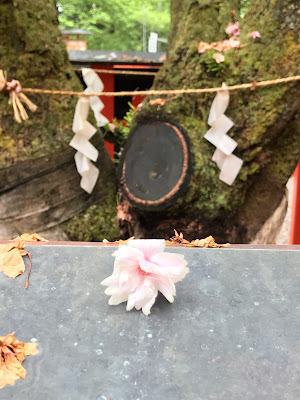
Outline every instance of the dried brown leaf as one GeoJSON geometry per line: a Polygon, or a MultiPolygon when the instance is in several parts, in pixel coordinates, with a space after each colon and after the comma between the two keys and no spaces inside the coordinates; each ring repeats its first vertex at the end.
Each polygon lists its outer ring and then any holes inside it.
{"type": "Polygon", "coordinates": [[[25,241],[24,242],[41,241],[48,241],[36,233],[31,233],[33,234],[27,233],[25,233],[20,236],[19,236],[12,240],[14,241],[19,240],[25,241]]]}
{"type": "Polygon", "coordinates": [[[38,344],[36,343],[24,343],[20,341],[13,336],[15,332],[14,332],[6,336],[0,336],[0,389],[7,385],[14,385],[15,381],[21,378],[26,379],[26,371],[22,365],[25,358],[25,356],[38,354],[38,350],[36,348],[38,344]]]}
{"type": "Polygon", "coordinates": [[[25,265],[21,255],[21,251],[24,246],[24,242],[20,241],[14,243],[13,242],[5,244],[0,244],[0,270],[6,275],[11,278],[15,278],[19,275],[24,273],[25,269],[25,265]]]}
{"type": "Polygon", "coordinates": [[[209,236],[203,239],[197,239],[192,241],[188,244],[184,245],[187,247],[205,247],[216,248],[227,247],[231,244],[228,243],[224,244],[217,244],[212,236],[209,236]]]}
{"type": "Polygon", "coordinates": [[[105,239],[103,241],[104,244],[119,244],[126,245],[128,242],[129,241],[134,239],[134,236],[126,240],[120,240],[122,239],[115,241],[111,242],[105,239]]]}
{"type": "Polygon", "coordinates": [[[225,244],[217,244],[212,236],[209,236],[203,239],[196,239],[190,242],[184,238],[182,233],[178,234],[179,233],[175,230],[174,229],[175,235],[175,236],[171,238],[170,237],[170,241],[166,241],[166,245],[178,244],[182,244],[186,247],[205,247],[216,248],[227,247],[230,245],[229,243],[225,244]]]}
{"type": "MultiPolygon", "coordinates": [[[[31,270],[32,262],[30,253],[24,249],[25,242],[16,237],[12,242],[5,244],[0,244],[0,272],[3,272],[7,276],[11,278],[15,278],[20,275],[24,273],[25,269],[25,265],[22,256],[28,255],[30,263],[28,274],[25,287],[27,290],[28,286],[29,278],[31,270]]],[[[29,235],[28,233],[24,235],[29,235]]]]}
{"type": "Polygon", "coordinates": [[[183,233],[178,234],[178,232],[174,229],[175,236],[171,238],[170,237],[170,242],[173,244],[189,244],[190,242],[188,240],[184,239],[183,234],[183,233]]]}

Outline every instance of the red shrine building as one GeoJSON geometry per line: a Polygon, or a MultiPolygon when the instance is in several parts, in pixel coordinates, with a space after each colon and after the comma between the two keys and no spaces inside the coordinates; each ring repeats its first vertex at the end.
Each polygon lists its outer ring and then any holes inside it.
{"type": "MultiPolygon", "coordinates": [[[[112,92],[142,90],[150,89],[152,85],[155,74],[162,64],[165,58],[165,53],[160,52],[154,53],[134,51],[115,51],[93,50],[68,50],[69,58],[74,68],[88,68],[115,71],[131,72],[127,74],[98,73],[104,85],[104,92],[112,92]],[[150,75],[134,75],[134,72],[148,72],[150,75]]],[[[107,117],[111,122],[114,117],[121,120],[129,109],[128,104],[129,100],[136,107],[144,98],[144,96],[135,96],[133,97],[128,96],[124,97],[100,97],[105,106],[101,113],[107,117]]]]}

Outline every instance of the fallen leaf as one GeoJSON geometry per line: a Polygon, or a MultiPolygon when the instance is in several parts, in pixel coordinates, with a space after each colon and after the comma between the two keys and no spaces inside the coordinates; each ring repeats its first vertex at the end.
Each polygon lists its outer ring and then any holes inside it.
{"type": "Polygon", "coordinates": [[[24,242],[41,241],[48,241],[36,233],[31,234],[27,233],[25,233],[20,236],[19,236],[12,240],[14,241],[19,240],[25,241],[24,242]]]}
{"type": "Polygon", "coordinates": [[[203,239],[197,239],[190,242],[190,243],[184,246],[188,247],[205,247],[216,248],[227,247],[231,244],[228,243],[224,244],[217,244],[212,236],[209,236],[203,239]]]}
{"type": "MultiPolygon", "coordinates": [[[[223,244],[217,244],[212,236],[209,236],[203,239],[197,239],[190,242],[184,238],[183,233],[179,233],[174,229],[175,236],[171,238],[169,239],[171,240],[165,240],[165,245],[170,246],[180,244],[185,246],[186,247],[205,247],[216,248],[227,247],[231,245],[229,243],[223,244]]],[[[129,241],[134,239],[134,236],[126,240],[119,240],[112,242],[109,241],[105,239],[103,241],[104,244],[122,244],[126,245],[129,241]]]]}
{"type": "Polygon", "coordinates": [[[190,242],[188,240],[184,239],[183,235],[182,233],[178,234],[178,232],[174,229],[175,236],[171,238],[170,237],[170,242],[173,244],[189,244],[190,242]]]}
{"type": "Polygon", "coordinates": [[[18,241],[14,240],[15,241],[9,243],[0,245],[0,272],[2,272],[7,276],[11,278],[15,278],[20,275],[24,273],[25,269],[25,265],[22,256],[28,255],[30,263],[28,274],[26,281],[25,287],[27,290],[28,286],[29,278],[31,270],[32,262],[30,253],[24,249],[24,245],[25,245],[24,241],[18,239],[18,241]]]}
{"type": "Polygon", "coordinates": [[[21,378],[26,379],[26,371],[22,365],[22,363],[27,355],[34,355],[38,353],[37,347],[38,343],[24,343],[20,341],[13,336],[15,332],[14,332],[6,336],[0,336],[0,389],[7,385],[14,385],[15,381],[21,378]]]}
{"type": "Polygon", "coordinates": [[[174,229],[175,235],[175,236],[171,238],[170,239],[170,240],[165,242],[167,245],[178,244],[182,244],[186,247],[205,247],[216,248],[227,247],[231,244],[228,243],[224,244],[217,244],[212,236],[209,236],[203,239],[196,239],[192,241],[191,242],[185,239],[184,238],[182,233],[178,234],[179,233],[175,230],[174,229]]]}
{"type": "Polygon", "coordinates": [[[119,244],[126,245],[128,242],[129,241],[134,239],[134,236],[126,240],[120,240],[122,239],[115,241],[112,242],[105,239],[103,241],[104,244],[119,244]]]}
{"type": "Polygon", "coordinates": [[[25,265],[21,254],[21,250],[23,250],[24,242],[19,241],[15,243],[0,244],[0,271],[4,272],[8,277],[15,278],[19,275],[24,273],[25,269],[25,265]]]}

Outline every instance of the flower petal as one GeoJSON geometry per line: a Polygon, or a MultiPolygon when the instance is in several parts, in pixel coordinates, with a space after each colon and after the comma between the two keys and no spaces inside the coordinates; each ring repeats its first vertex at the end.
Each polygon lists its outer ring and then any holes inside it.
{"type": "Polygon", "coordinates": [[[105,286],[109,286],[113,283],[114,279],[113,275],[112,275],[108,277],[101,282],[101,285],[105,286]]]}
{"type": "Polygon", "coordinates": [[[119,245],[118,250],[117,250],[111,255],[118,259],[122,259],[122,264],[130,266],[130,265],[134,265],[138,262],[139,256],[140,258],[143,254],[144,253],[136,248],[131,247],[127,245],[119,245]]]}
{"type": "Polygon", "coordinates": [[[150,313],[150,309],[154,303],[156,297],[158,293],[156,286],[153,284],[152,280],[148,278],[144,278],[143,284],[139,285],[135,291],[129,294],[128,299],[127,306],[127,310],[130,311],[134,306],[138,310],[145,307],[146,312],[150,313]]]}
{"type": "Polygon", "coordinates": [[[158,294],[157,291],[156,291],[147,303],[142,306],[142,311],[147,317],[150,313],[151,308],[155,302],[157,295],[158,294]]]}
{"type": "Polygon", "coordinates": [[[154,256],[149,263],[143,263],[142,269],[149,273],[152,273],[156,275],[166,276],[170,278],[175,283],[183,279],[188,272],[189,271],[186,267],[187,263],[183,255],[171,253],[165,253],[161,253],[154,256]]]}
{"type": "MultiPolygon", "coordinates": [[[[174,301],[174,297],[176,294],[176,289],[174,284],[172,280],[168,278],[164,277],[159,277],[159,279],[157,281],[157,287],[158,289],[170,303],[173,303],[174,301]]],[[[155,279],[155,277],[152,278],[155,279]]]]}
{"type": "Polygon", "coordinates": [[[155,254],[163,252],[165,247],[165,241],[162,239],[133,239],[135,240],[130,240],[127,245],[128,247],[140,250],[142,253],[144,258],[148,260],[150,260],[155,254]]]}
{"type": "Polygon", "coordinates": [[[111,305],[118,305],[123,302],[127,301],[128,295],[128,293],[117,293],[119,294],[112,295],[109,300],[108,304],[111,305]]]}

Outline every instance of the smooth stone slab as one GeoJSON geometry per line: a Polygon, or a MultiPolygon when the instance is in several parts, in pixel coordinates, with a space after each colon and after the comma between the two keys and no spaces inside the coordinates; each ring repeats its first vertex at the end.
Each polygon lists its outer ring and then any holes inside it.
{"type": "Polygon", "coordinates": [[[300,252],[285,250],[203,249],[171,248],[166,251],[184,253],[189,263],[190,271],[185,280],[177,284],[177,295],[173,305],[160,296],[148,317],[137,311],[126,312],[125,303],[118,306],[110,306],[100,282],[111,273],[113,266],[112,247],[48,246],[27,246],[32,255],[33,265],[29,289],[24,290],[26,274],[14,280],[0,274],[0,336],[16,330],[16,337],[25,342],[37,339],[39,355],[27,357],[23,365],[27,371],[27,378],[18,380],[14,386],[7,386],[0,391],[0,400],[106,400],[127,400],[238,399],[295,400],[300,398],[300,252]]]}

